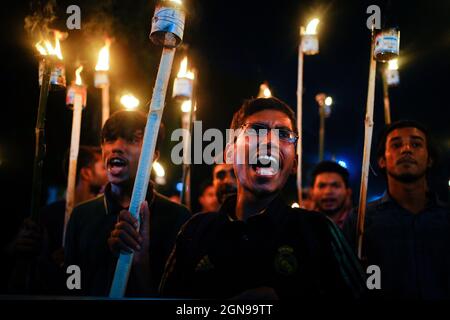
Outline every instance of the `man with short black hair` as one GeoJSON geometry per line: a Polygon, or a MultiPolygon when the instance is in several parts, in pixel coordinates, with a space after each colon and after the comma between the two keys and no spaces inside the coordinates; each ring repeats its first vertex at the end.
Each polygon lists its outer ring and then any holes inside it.
{"type": "Polygon", "coordinates": [[[216,196],[219,204],[222,204],[228,196],[236,194],[237,190],[237,184],[236,179],[233,168],[232,164],[222,163],[216,163],[213,168],[213,184],[216,196]]]}
{"type": "MultiPolygon", "coordinates": [[[[380,297],[386,299],[450,299],[450,209],[439,201],[428,185],[427,176],[435,164],[437,155],[428,131],[423,125],[414,121],[399,121],[385,128],[378,143],[377,154],[378,165],[387,178],[387,190],[381,199],[368,204],[365,219],[365,229],[363,241],[363,260],[369,265],[377,265],[381,272],[381,284],[380,297]]],[[[349,240],[356,249],[356,231],[357,213],[353,212],[345,223],[344,230],[349,240]]]]}
{"type": "Polygon", "coordinates": [[[312,176],[311,193],[311,198],[315,205],[314,211],[315,210],[323,213],[331,219],[341,228],[348,214],[351,209],[351,196],[352,192],[349,186],[349,174],[347,170],[336,162],[330,161],[324,161],[315,166],[312,176]]]}
{"type": "MultiPolygon", "coordinates": [[[[66,237],[66,265],[78,265],[82,271],[82,294],[96,296],[107,296],[109,292],[118,255],[122,251],[135,252],[126,294],[128,296],[155,296],[166,261],[174,244],[176,236],[181,226],[190,216],[189,211],[156,192],[150,183],[146,199],[141,209],[141,227],[138,233],[134,226],[136,221],[127,210],[130,204],[135,179],[142,146],[147,117],[140,111],[120,111],[113,114],[106,122],[102,130],[102,152],[109,182],[105,189],[104,195],[75,207],[69,222],[66,237]],[[129,235],[125,230],[130,231],[129,235]]],[[[159,152],[157,148],[154,159],[158,160],[159,152]]],[[[159,141],[163,132],[160,129],[159,141]]]]}
{"type": "Polygon", "coordinates": [[[337,227],[322,214],[289,207],[282,199],[281,192],[288,178],[296,169],[296,143],[298,138],[295,117],[290,107],[276,98],[247,100],[234,117],[230,128],[237,132],[226,148],[226,158],[232,163],[237,182],[237,194],[226,199],[218,212],[195,215],[183,228],[177,238],[176,245],[167,264],[161,284],[161,295],[171,297],[220,299],[224,298],[249,299],[287,299],[358,298],[363,290],[363,278],[355,258],[346,244],[337,227]]]}

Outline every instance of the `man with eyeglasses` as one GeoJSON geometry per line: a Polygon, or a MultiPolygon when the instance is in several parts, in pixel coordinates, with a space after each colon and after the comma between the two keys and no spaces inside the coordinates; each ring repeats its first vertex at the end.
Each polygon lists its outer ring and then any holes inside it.
{"type": "Polygon", "coordinates": [[[288,207],[281,197],[282,190],[289,176],[296,173],[296,143],[298,139],[294,113],[289,106],[275,98],[247,100],[235,114],[231,124],[234,134],[226,149],[226,161],[232,164],[237,180],[237,194],[225,200],[218,212],[192,217],[184,226],[178,236],[176,245],[167,264],[160,288],[161,294],[166,297],[213,299],[287,299],[358,298],[363,292],[363,277],[357,261],[336,226],[322,214],[288,207]]]}

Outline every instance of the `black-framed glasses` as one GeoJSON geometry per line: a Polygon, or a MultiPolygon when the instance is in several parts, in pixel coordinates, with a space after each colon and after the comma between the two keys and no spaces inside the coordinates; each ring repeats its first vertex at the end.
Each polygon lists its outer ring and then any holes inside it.
{"type": "Polygon", "coordinates": [[[265,124],[261,123],[244,123],[241,127],[246,135],[249,136],[267,135],[272,130],[277,130],[278,134],[278,138],[283,141],[285,141],[294,144],[298,141],[298,135],[294,132],[288,129],[282,128],[271,128],[265,124]]]}

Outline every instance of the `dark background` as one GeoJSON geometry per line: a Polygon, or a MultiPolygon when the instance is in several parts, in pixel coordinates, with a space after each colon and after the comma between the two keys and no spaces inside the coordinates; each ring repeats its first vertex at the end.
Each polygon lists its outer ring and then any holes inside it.
{"type": "MultiPolygon", "coordinates": [[[[234,112],[245,99],[257,95],[260,83],[268,81],[274,95],[296,108],[296,98],[299,27],[315,16],[322,18],[319,25],[320,55],[304,57],[304,168],[305,184],[309,183],[309,175],[318,158],[318,109],[314,97],[318,92],[324,92],[334,97],[333,113],[326,123],[325,159],[345,160],[350,172],[355,204],[358,198],[364,131],[364,121],[369,63],[370,32],[366,27],[366,8],[372,4],[380,5],[382,14],[382,26],[398,25],[401,31],[400,87],[390,89],[392,119],[417,119],[431,128],[442,152],[441,165],[432,183],[443,199],[448,198],[450,132],[449,128],[450,20],[450,1],[410,1],[406,2],[370,1],[187,1],[188,14],[184,40],[191,63],[198,71],[198,119],[203,121],[203,128],[227,129],[234,112]]],[[[93,72],[99,48],[103,45],[102,35],[106,32],[116,39],[111,48],[111,98],[112,112],[119,109],[118,97],[127,89],[141,99],[141,108],[150,100],[161,52],[148,38],[155,2],[146,0],[120,1],[57,1],[55,27],[65,30],[66,7],[78,3],[82,12],[81,30],[67,30],[70,36],[62,44],[68,82],[72,81],[77,60],[86,65],[82,75],[88,86],[88,105],[84,112],[81,139],[81,144],[99,144],[101,91],[93,87],[93,72]]],[[[37,78],[38,63],[33,41],[24,30],[24,18],[36,9],[36,2],[22,1],[15,4],[4,4],[2,9],[0,162],[2,213],[16,225],[29,212],[34,146],[34,131],[39,93],[37,78]]],[[[50,185],[63,191],[66,183],[61,163],[70,143],[71,113],[65,106],[65,91],[49,93],[46,128],[47,152],[44,173],[44,203],[48,195],[46,191],[50,185]]],[[[175,184],[181,180],[181,167],[170,165],[170,149],[175,144],[166,139],[160,161],[166,166],[167,184],[159,189],[166,194],[175,193],[175,184]]],[[[164,120],[169,138],[172,130],[180,126],[181,114],[179,107],[171,98],[172,80],[170,81],[164,120]]],[[[384,124],[381,78],[377,74],[374,140],[384,124]]],[[[373,171],[370,175],[369,200],[379,196],[384,191],[384,179],[376,174],[376,162],[372,160],[373,171]]],[[[212,168],[206,165],[193,166],[193,198],[195,203],[197,186],[210,175],[212,168]]],[[[295,197],[295,182],[292,178],[285,194],[292,202],[295,197]]],[[[175,55],[174,70],[178,68],[185,46],[175,55]]],[[[9,234],[14,228],[7,227],[3,234],[9,234]]]]}

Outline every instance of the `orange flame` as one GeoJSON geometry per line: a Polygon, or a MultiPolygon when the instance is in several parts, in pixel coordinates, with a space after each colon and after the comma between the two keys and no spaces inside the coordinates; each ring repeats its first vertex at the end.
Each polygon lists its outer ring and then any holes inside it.
{"type": "Polygon", "coordinates": [[[54,33],[54,37],[55,45],[53,46],[51,42],[47,40],[41,40],[37,43],[35,45],[36,48],[40,54],[45,56],[50,55],[56,56],[59,60],[62,60],[63,58],[60,45],[60,39],[64,39],[64,35],[62,32],[54,30],[56,31],[52,32],[54,33]]]}
{"type": "Polygon", "coordinates": [[[185,78],[194,79],[194,73],[190,71],[187,70],[187,68],[188,60],[186,56],[181,62],[179,71],[177,75],[178,78],[185,78]]]}
{"type": "Polygon", "coordinates": [[[108,71],[109,69],[109,63],[110,57],[109,50],[111,43],[111,39],[107,38],[106,37],[105,44],[101,49],[100,51],[99,51],[97,64],[95,68],[96,71],[108,71]]]}
{"type": "Polygon", "coordinates": [[[76,70],[75,75],[76,73],[76,79],[75,84],[81,86],[82,84],[82,80],[81,75],[80,75],[83,69],[83,66],[79,66],[76,70]]]}

